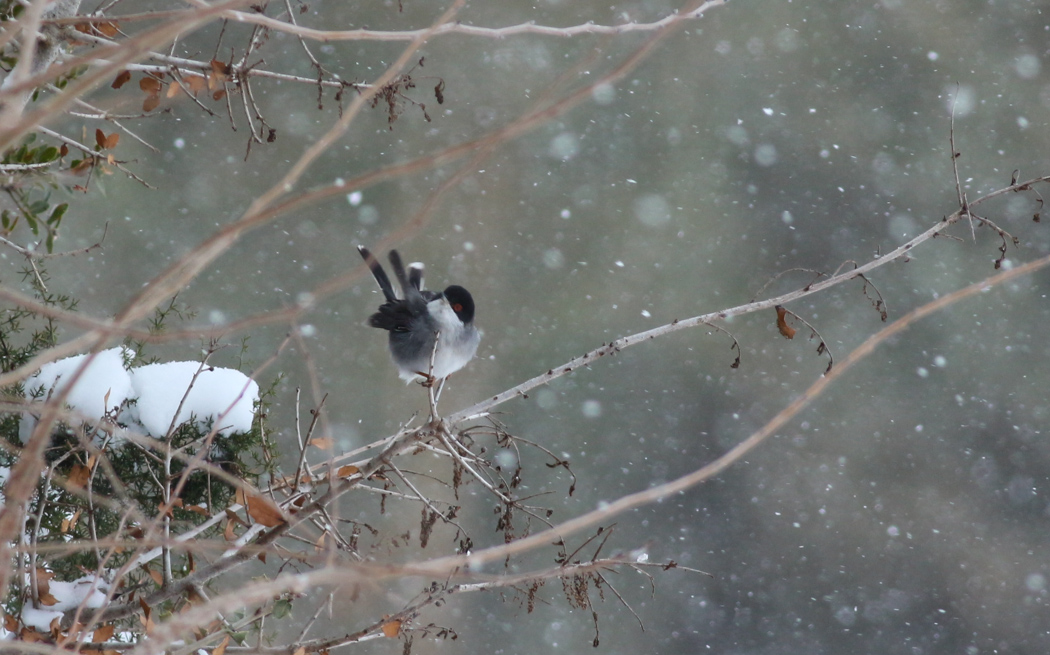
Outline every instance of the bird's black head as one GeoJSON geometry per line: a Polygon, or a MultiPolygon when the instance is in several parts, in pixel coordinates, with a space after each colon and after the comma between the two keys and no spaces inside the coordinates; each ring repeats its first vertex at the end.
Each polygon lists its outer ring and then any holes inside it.
{"type": "Polygon", "coordinates": [[[471,295],[464,287],[457,285],[450,285],[443,291],[443,295],[457,316],[464,324],[468,324],[472,322],[475,314],[475,305],[471,295]]]}

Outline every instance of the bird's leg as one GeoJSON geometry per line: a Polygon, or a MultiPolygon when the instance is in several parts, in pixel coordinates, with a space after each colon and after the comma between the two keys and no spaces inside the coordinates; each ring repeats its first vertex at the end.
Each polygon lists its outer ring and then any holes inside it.
{"type": "MultiPolygon", "coordinates": [[[[431,417],[433,421],[439,421],[440,419],[437,408],[437,395],[435,394],[434,385],[437,381],[433,374],[437,350],[440,342],[440,331],[436,331],[435,335],[433,348],[430,357],[428,374],[425,377],[424,385],[428,390],[428,396],[431,413],[431,417]]],[[[440,386],[437,393],[440,394],[440,386]]]]}

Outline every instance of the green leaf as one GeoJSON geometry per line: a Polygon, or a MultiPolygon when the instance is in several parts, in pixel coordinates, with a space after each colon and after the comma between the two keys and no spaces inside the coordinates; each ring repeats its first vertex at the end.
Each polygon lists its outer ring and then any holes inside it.
{"type": "Polygon", "coordinates": [[[58,233],[54,231],[50,231],[46,239],[46,249],[49,254],[53,252],[54,240],[58,233]]]}
{"type": "Polygon", "coordinates": [[[47,200],[42,199],[33,202],[29,206],[29,211],[34,214],[40,215],[44,213],[48,210],[50,206],[47,200]]]}
{"type": "Polygon", "coordinates": [[[0,225],[6,230],[10,230],[12,226],[11,215],[10,210],[3,210],[0,214],[0,225]]]}
{"type": "Polygon", "coordinates": [[[47,224],[57,228],[61,220],[68,208],[68,203],[62,203],[53,209],[50,216],[47,220],[47,224]]]}
{"type": "Polygon", "coordinates": [[[285,598],[281,598],[274,603],[272,614],[274,618],[279,620],[287,617],[290,613],[292,605],[290,600],[285,598]]]}
{"type": "Polygon", "coordinates": [[[53,146],[49,146],[42,149],[38,156],[38,162],[48,162],[56,160],[59,158],[59,149],[53,146]]]}

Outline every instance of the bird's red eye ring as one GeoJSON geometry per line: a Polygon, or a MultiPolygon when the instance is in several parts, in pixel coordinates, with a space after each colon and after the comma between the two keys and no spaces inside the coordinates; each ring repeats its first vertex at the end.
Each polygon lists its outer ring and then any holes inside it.
{"type": "Polygon", "coordinates": [[[458,312],[462,311],[463,307],[461,304],[457,303],[452,305],[452,309],[456,312],[458,313],[458,312]]]}

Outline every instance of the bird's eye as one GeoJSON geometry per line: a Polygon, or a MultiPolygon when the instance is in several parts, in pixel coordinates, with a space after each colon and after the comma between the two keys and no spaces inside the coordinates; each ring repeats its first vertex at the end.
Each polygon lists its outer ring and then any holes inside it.
{"type": "Polygon", "coordinates": [[[462,311],[463,307],[461,304],[457,303],[452,305],[452,309],[457,313],[461,311],[462,311]]]}

